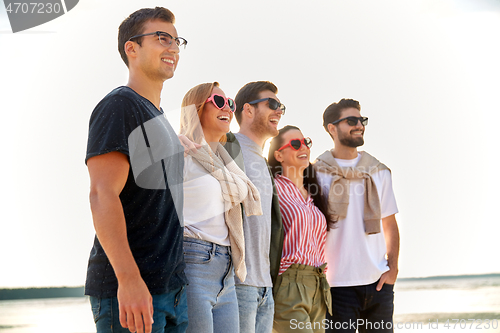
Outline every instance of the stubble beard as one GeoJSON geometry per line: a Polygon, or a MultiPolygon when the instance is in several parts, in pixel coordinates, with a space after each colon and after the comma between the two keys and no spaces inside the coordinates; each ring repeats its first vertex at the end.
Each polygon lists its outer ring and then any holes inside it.
{"type": "Polygon", "coordinates": [[[159,81],[164,82],[169,79],[173,77],[175,72],[175,68],[167,71],[164,70],[159,68],[153,68],[149,66],[145,66],[147,67],[144,67],[143,71],[148,78],[152,81],[159,81]]]}
{"type": "Polygon", "coordinates": [[[277,136],[279,133],[279,131],[269,125],[269,119],[262,115],[264,114],[258,110],[256,110],[256,118],[252,123],[250,127],[251,131],[260,137],[265,137],[266,141],[269,138],[277,136]]]}

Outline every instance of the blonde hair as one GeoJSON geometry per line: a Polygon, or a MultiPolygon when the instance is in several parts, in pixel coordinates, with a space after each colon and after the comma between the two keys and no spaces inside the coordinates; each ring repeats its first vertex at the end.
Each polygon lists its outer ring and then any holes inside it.
{"type": "MultiPolygon", "coordinates": [[[[214,82],[212,83],[202,83],[190,89],[185,95],[181,104],[181,110],[180,133],[185,135],[189,139],[197,143],[200,143],[202,138],[203,133],[197,126],[200,122],[201,117],[203,113],[206,101],[211,95],[214,87],[219,87],[219,82],[214,82]],[[193,107],[196,109],[197,119],[191,119],[194,117],[188,115],[189,113],[188,109],[193,107]]],[[[219,140],[219,142],[224,143],[226,142],[226,135],[224,134],[219,140]]]]}

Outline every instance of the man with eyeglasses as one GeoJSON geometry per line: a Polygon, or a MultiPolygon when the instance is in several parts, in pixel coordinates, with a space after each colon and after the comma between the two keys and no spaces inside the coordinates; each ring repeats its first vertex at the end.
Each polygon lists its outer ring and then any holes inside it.
{"type": "Polygon", "coordinates": [[[323,126],[333,140],[334,148],[321,154],[314,164],[322,191],[327,198],[330,212],[335,223],[328,231],[326,243],[326,260],[328,264],[327,279],[331,288],[333,317],[327,315],[326,332],[353,332],[357,329],[361,332],[392,332],[393,300],[393,289],[398,273],[399,233],[395,215],[398,211],[393,190],[390,170],[371,155],[356,148],[364,144],[364,132],[369,119],[361,116],[359,102],[351,99],[342,99],[327,107],[323,115],[323,126]]]}
{"type": "Polygon", "coordinates": [[[96,235],[88,265],[85,294],[89,295],[98,333],[106,332],[185,332],[187,325],[187,301],[184,287],[187,282],[184,272],[183,242],[182,197],[183,157],[184,149],[179,139],[166,119],[160,106],[160,97],[164,81],[172,77],[179,61],[179,50],[188,42],[177,35],[174,25],[175,18],[173,12],[161,7],[141,9],[133,13],[120,24],[118,36],[118,50],[129,71],[129,80],[126,86],[116,88],[100,101],[91,115],[86,160],[90,177],[90,202],[96,235]]]}
{"type": "Polygon", "coordinates": [[[273,327],[274,305],[272,290],[273,283],[278,275],[283,245],[284,236],[276,188],[266,160],[263,156],[263,147],[267,139],[278,135],[278,124],[285,111],[285,107],[276,96],[278,89],[273,83],[266,81],[249,82],[240,89],[235,98],[236,109],[234,114],[240,127],[239,133],[234,134],[228,133],[225,147],[233,158],[244,171],[258,189],[261,197],[263,215],[255,216],[244,216],[243,225],[245,244],[245,261],[247,269],[246,279],[242,281],[235,277],[236,289],[239,311],[240,333],[270,333],[273,327]]]}

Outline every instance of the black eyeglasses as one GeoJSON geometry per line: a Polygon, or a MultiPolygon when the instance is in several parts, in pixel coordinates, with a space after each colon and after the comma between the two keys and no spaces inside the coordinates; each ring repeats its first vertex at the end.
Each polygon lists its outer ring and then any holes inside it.
{"type": "Polygon", "coordinates": [[[261,98],[263,99],[258,99],[247,103],[251,105],[261,102],[265,101],[269,101],[269,108],[273,110],[277,110],[279,108],[283,116],[285,113],[286,108],[285,105],[279,102],[273,98],[261,98]]]}
{"type": "Polygon", "coordinates": [[[339,123],[344,120],[347,120],[348,125],[351,126],[355,126],[358,124],[358,120],[364,126],[366,126],[368,123],[368,118],[366,117],[359,117],[349,116],[351,117],[346,117],[333,122],[330,124],[335,124],[339,123]]]}
{"type": "Polygon", "coordinates": [[[187,44],[187,40],[181,37],[174,37],[172,36],[168,33],[160,31],[159,31],[154,32],[145,34],[137,35],[129,38],[129,41],[136,38],[152,35],[157,35],[161,44],[166,47],[170,47],[174,40],[177,46],[177,47],[186,46],[187,44]]]}

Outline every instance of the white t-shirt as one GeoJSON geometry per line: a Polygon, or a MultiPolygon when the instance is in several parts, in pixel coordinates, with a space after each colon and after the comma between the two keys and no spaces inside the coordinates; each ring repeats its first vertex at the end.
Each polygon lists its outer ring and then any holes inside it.
{"type": "MultiPolygon", "coordinates": [[[[376,282],[384,272],[388,271],[385,239],[382,224],[380,233],[367,235],[364,229],[363,215],[364,211],[364,180],[350,180],[350,195],[346,218],[340,220],[329,230],[326,240],[326,260],[328,264],[327,279],[331,287],[336,287],[366,285],[376,282]]],[[[381,217],[383,218],[397,213],[398,209],[393,191],[391,174],[389,170],[382,170],[372,175],[381,202],[381,217]]],[[[332,176],[324,173],[318,173],[317,177],[324,193],[328,193],[332,180],[332,176]]],[[[358,157],[351,160],[334,159],[342,167],[355,167],[361,156],[358,152],[358,157]]]]}
{"type": "Polygon", "coordinates": [[[183,210],[185,227],[184,232],[184,236],[200,239],[225,246],[230,246],[229,234],[224,215],[225,209],[222,193],[219,181],[211,175],[195,160],[190,156],[186,156],[184,167],[184,181],[183,185],[184,195],[184,206],[183,210]]]}

